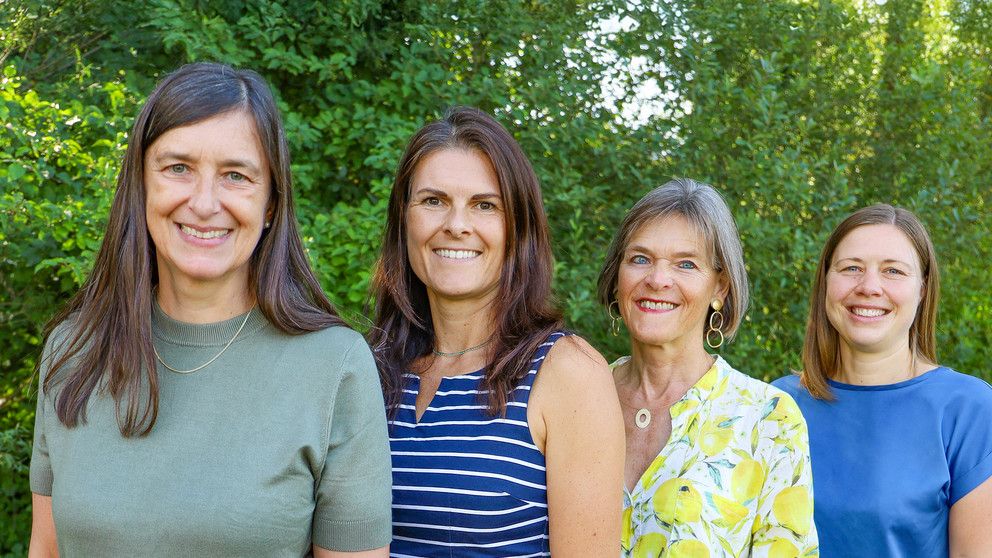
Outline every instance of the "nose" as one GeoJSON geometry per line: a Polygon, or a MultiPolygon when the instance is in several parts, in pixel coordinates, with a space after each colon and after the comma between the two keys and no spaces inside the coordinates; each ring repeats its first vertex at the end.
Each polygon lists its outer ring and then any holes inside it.
{"type": "Polygon", "coordinates": [[[197,217],[206,218],[212,216],[220,211],[219,185],[212,180],[201,176],[197,178],[188,202],[189,207],[197,217]]]}
{"type": "Polygon", "coordinates": [[[659,264],[654,266],[646,278],[647,285],[653,289],[663,289],[672,286],[672,276],[667,266],[659,262],[659,264]]]}
{"type": "Polygon", "coordinates": [[[446,216],[444,224],[444,230],[450,235],[454,237],[460,237],[469,233],[471,229],[470,219],[467,208],[451,207],[446,216]]]}
{"type": "Polygon", "coordinates": [[[857,286],[858,293],[867,296],[877,295],[881,294],[881,278],[878,272],[874,270],[867,270],[862,276],[857,286]]]}

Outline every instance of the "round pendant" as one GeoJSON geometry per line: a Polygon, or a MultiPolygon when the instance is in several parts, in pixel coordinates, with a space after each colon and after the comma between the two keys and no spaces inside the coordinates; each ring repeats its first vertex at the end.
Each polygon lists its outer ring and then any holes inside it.
{"type": "Polygon", "coordinates": [[[639,428],[643,429],[647,427],[650,423],[652,418],[650,411],[646,408],[642,408],[636,413],[635,418],[635,425],[639,428]]]}

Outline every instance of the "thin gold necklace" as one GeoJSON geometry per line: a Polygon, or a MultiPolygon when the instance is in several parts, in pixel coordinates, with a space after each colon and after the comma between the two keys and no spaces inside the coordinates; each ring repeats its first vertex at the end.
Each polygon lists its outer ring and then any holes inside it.
{"type": "Polygon", "coordinates": [[[196,372],[206,367],[219,358],[232,344],[244,328],[255,307],[253,306],[246,315],[242,323],[234,335],[220,351],[216,355],[200,366],[187,370],[181,370],[174,368],[165,362],[159,354],[153,344],[153,350],[157,359],[164,367],[173,372],[181,374],[188,374],[196,372]]]}
{"type": "Polygon", "coordinates": [[[460,356],[467,353],[480,349],[488,345],[492,341],[493,337],[491,337],[479,344],[468,348],[463,350],[452,352],[443,352],[436,349],[432,349],[432,353],[436,356],[445,357],[451,357],[460,356]]]}

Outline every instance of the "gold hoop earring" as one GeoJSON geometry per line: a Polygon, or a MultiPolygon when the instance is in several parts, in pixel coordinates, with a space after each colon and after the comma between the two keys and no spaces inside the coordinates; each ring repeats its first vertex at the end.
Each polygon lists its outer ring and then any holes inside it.
{"type": "Polygon", "coordinates": [[[617,314],[619,314],[619,306],[618,301],[614,300],[609,304],[607,308],[608,314],[611,320],[610,330],[613,336],[619,336],[620,331],[620,327],[622,323],[622,317],[618,315],[614,316],[612,308],[615,303],[617,306],[617,314]]]}
{"type": "Polygon", "coordinates": [[[712,349],[717,349],[721,347],[725,339],[722,330],[724,323],[724,317],[721,311],[724,303],[718,299],[714,299],[711,303],[712,312],[709,317],[709,328],[705,336],[705,340],[708,346],[712,349]]]}

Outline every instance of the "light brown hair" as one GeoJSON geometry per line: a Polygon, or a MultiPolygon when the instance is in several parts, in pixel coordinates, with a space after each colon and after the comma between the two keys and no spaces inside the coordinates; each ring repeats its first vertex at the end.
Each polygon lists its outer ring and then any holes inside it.
{"type": "Polygon", "coordinates": [[[810,309],[802,355],[803,369],[800,375],[801,382],[814,398],[831,401],[833,397],[827,380],[840,368],[839,334],[829,320],[826,309],[827,274],[830,268],[834,252],[841,241],[853,230],[861,226],[885,224],[895,226],[910,240],[920,261],[923,286],[922,297],[909,332],[909,346],[913,355],[936,363],[936,324],[940,281],[935,252],[928,233],[915,215],[911,211],[885,204],[877,204],[857,210],[846,218],[836,227],[827,240],[819,260],[810,297],[810,309]]]}
{"type": "Polygon", "coordinates": [[[311,269],[298,232],[292,194],[289,152],[280,115],[265,80],[255,72],[213,63],[195,63],[181,67],[161,80],[142,108],[131,131],[103,241],[91,273],[79,291],[46,326],[46,339],[58,325],[67,322],[72,333],[60,347],[55,347],[44,385],[46,393],[58,385],[54,406],[60,421],[70,428],[85,420],[85,405],[95,390],[106,390],[115,401],[120,432],[127,437],[144,435],[151,431],[158,413],[158,382],[151,334],[152,292],[158,281],[155,247],[148,234],[145,209],[146,191],[143,179],[145,152],[164,132],[233,111],[244,111],[253,121],[270,169],[271,228],[265,229],[249,261],[249,287],[266,319],[284,333],[298,334],[344,324],[321,289],[311,269]]]}

